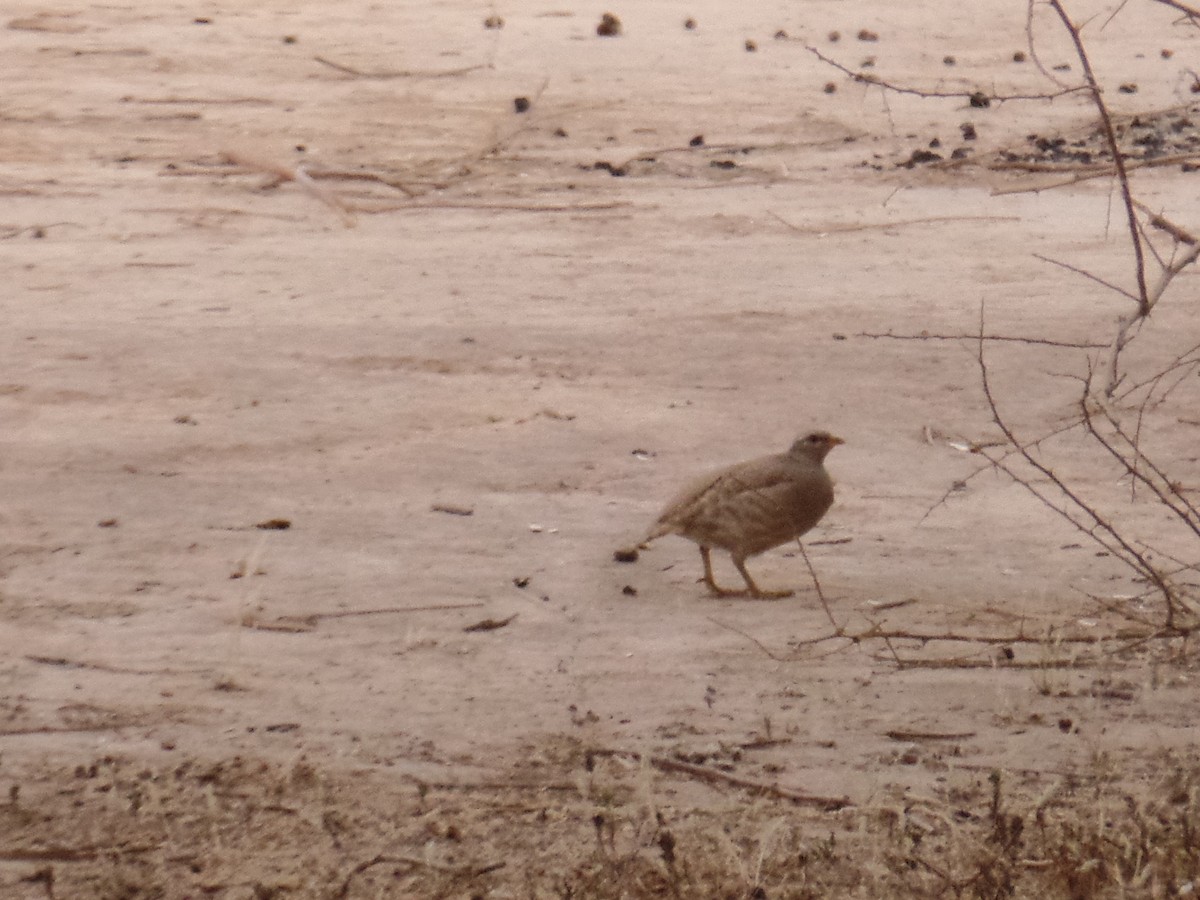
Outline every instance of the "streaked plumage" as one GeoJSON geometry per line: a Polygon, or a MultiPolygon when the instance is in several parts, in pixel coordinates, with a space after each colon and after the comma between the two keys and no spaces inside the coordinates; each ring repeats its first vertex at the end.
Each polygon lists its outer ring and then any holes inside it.
{"type": "Polygon", "coordinates": [[[826,432],[816,431],[799,438],[786,453],[755,458],[698,478],[668,503],[643,542],[673,533],[694,541],[699,545],[705,572],[704,581],[717,596],[748,595],[758,598],[791,596],[791,591],[761,591],[744,567],[746,559],[801,537],[821,520],[834,500],[833,484],[822,462],[830,450],[844,441],[826,432]],[[718,587],[713,577],[709,551],[715,547],[729,552],[749,591],[731,591],[718,587]]]}

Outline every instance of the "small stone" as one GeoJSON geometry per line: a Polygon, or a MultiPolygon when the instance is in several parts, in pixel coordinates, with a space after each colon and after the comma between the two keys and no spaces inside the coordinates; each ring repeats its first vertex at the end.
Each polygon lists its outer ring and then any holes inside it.
{"type": "Polygon", "coordinates": [[[597,35],[607,37],[622,35],[622,23],[618,17],[610,13],[604,13],[596,29],[597,35]]]}

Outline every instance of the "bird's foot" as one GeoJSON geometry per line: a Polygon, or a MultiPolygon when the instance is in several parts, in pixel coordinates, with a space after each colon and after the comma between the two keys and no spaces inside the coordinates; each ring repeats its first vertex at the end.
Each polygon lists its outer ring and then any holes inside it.
{"type": "Polygon", "coordinates": [[[760,599],[771,600],[788,598],[794,596],[795,592],[791,590],[764,590],[760,589],[749,594],[754,599],[760,599]]]}
{"type": "Polygon", "coordinates": [[[729,598],[746,597],[750,596],[750,592],[745,589],[729,589],[723,588],[711,580],[701,578],[700,580],[706,585],[713,596],[720,598],[729,598]]]}

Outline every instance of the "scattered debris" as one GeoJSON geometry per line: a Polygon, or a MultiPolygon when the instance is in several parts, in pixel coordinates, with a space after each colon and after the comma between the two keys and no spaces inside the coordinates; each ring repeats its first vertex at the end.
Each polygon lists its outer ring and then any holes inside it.
{"type": "Polygon", "coordinates": [[[619,18],[611,13],[604,13],[596,29],[597,35],[606,37],[621,36],[623,27],[619,18]]]}
{"type": "Polygon", "coordinates": [[[901,730],[888,730],[884,735],[891,740],[906,742],[952,740],[966,740],[976,737],[976,732],[928,732],[901,730]]]}
{"type": "Polygon", "coordinates": [[[917,149],[912,152],[909,158],[905,161],[897,164],[897,167],[911,169],[920,164],[925,164],[940,161],[944,158],[939,154],[930,150],[924,149],[917,149]]]}
{"type": "Polygon", "coordinates": [[[613,556],[614,561],[621,563],[631,563],[637,561],[639,557],[639,552],[637,548],[629,547],[631,548],[620,548],[614,551],[613,556]]]}
{"type": "Polygon", "coordinates": [[[291,528],[292,524],[291,520],[284,518],[271,518],[255,524],[255,528],[262,530],[287,530],[291,528]]]}
{"type": "Polygon", "coordinates": [[[515,112],[519,114],[524,113],[530,109],[531,105],[531,102],[527,97],[522,96],[514,98],[513,103],[515,112]]]}
{"type": "Polygon", "coordinates": [[[430,506],[430,511],[463,517],[473,516],[475,510],[471,507],[443,504],[434,504],[430,506]]]}
{"type": "Polygon", "coordinates": [[[468,633],[492,631],[503,628],[516,619],[518,614],[515,613],[503,619],[499,619],[488,618],[463,628],[462,631],[468,633]]]}
{"type": "Polygon", "coordinates": [[[460,604],[450,604],[410,607],[390,607],[359,610],[343,610],[332,612],[321,612],[304,615],[286,615],[267,621],[252,613],[244,615],[239,623],[243,627],[259,630],[298,633],[313,631],[320,620],[391,614],[404,614],[422,612],[452,611],[482,608],[485,604],[481,602],[460,604]]]}
{"type": "Polygon", "coordinates": [[[606,161],[598,161],[590,167],[594,170],[599,170],[608,171],[614,177],[624,177],[627,173],[626,167],[622,166],[616,166],[606,161]]]}

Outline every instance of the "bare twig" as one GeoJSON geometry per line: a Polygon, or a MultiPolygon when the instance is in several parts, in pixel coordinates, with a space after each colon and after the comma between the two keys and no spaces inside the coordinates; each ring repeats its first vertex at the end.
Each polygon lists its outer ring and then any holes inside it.
{"type": "Polygon", "coordinates": [[[1177,243],[1191,246],[1197,243],[1197,238],[1186,230],[1170,221],[1160,214],[1155,212],[1149,207],[1139,201],[1135,200],[1135,206],[1147,215],[1149,226],[1164,231],[1170,235],[1177,243]]]}
{"type": "Polygon", "coordinates": [[[461,629],[468,633],[484,632],[497,630],[505,627],[517,618],[518,614],[516,613],[502,619],[487,618],[461,629]]]}
{"type": "Polygon", "coordinates": [[[313,56],[314,61],[340,72],[358,78],[381,80],[403,78],[431,78],[454,77],[489,68],[487,64],[480,64],[453,69],[429,71],[409,70],[386,70],[366,71],[344,64],[333,61],[321,56],[313,56]]]}
{"type": "Polygon", "coordinates": [[[1001,413],[992,391],[984,349],[984,307],[980,306],[980,339],[978,343],[977,356],[983,391],[993,421],[1024,462],[1050,481],[1057,491],[1066,499],[1068,506],[1059,505],[1029,480],[1000,460],[984,455],[993,464],[1044,504],[1064,518],[1083,534],[1114,555],[1128,566],[1154,583],[1162,595],[1166,605],[1165,629],[1175,629],[1176,594],[1155,566],[1116,528],[1102,516],[1051,468],[1034,456],[1015,434],[1001,413]]]}
{"type": "MultiPolygon", "coordinates": [[[[1017,170],[1032,172],[1075,172],[1079,173],[1070,178],[1030,185],[1022,184],[992,188],[992,196],[1022,193],[1035,193],[1073,185],[1099,177],[1110,177],[1116,174],[1115,166],[1106,163],[1087,164],[1049,163],[1017,160],[989,163],[987,169],[994,171],[1017,170]]],[[[1145,168],[1158,168],[1192,161],[1200,158],[1200,153],[1186,153],[1140,160],[1125,160],[1126,173],[1145,168]]]]}
{"type": "Polygon", "coordinates": [[[330,191],[317,184],[302,166],[289,166],[237,151],[225,151],[221,154],[227,161],[246,168],[270,174],[280,182],[292,181],[314,197],[338,213],[344,226],[348,228],[354,227],[355,219],[348,207],[330,191]]]}
{"type": "Polygon", "coordinates": [[[349,894],[351,886],[355,878],[372,868],[381,865],[406,866],[413,868],[421,868],[457,877],[475,878],[502,868],[506,865],[503,861],[482,866],[462,866],[454,867],[439,864],[412,856],[379,854],[368,860],[356,864],[347,875],[339,889],[332,896],[338,900],[344,900],[349,894]]]}
{"type": "MultiPolygon", "coordinates": [[[[1130,292],[1087,271],[1075,266],[1034,252],[1034,257],[1047,263],[1057,266],[1084,277],[1097,283],[1136,302],[1138,298],[1130,292]]],[[[1089,344],[1089,348],[1098,346],[1089,344]]],[[[1105,347],[1110,345],[1105,344],[1098,347],[1105,347]]]]}
{"type": "Polygon", "coordinates": [[[839,625],[833,615],[831,609],[820,584],[819,579],[802,542],[797,538],[797,544],[807,567],[820,603],[835,633],[839,635],[843,633],[843,626],[839,625]]]}
{"type": "Polygon", "coordinates": [[[1057,92],[1037,94],[1014,94],[1010,95],[992,94],[978,90],[946,91],[937,91],[915,88],[894,84],[872,74],[854,71],[843,64],[827,56],[815,47],[805,44],[803,48],[815,56],[822,62],[840,71],[857,82],[873,86],[877,86],[894,93],[913,95],[926,98],[960,99],[977,102],[981,96],[987,100],[996,102],[1038,100],[1049,100],[1069,94],[1087,90],[1085,86],[1065,87],[1057,92]]]}
{"type": "Polygon", "coordinates": [[[744,789],[756,794],[782,799],[798,805],[813,806],[826,811],[835,811],[853,805],[849,798],[814,795],[773,784],[761,782],[716,769],[656,755],[648,755],[635,751],[601,748],[587,751],[591,756],[621,757],[644,762],[664,772],[686,775],[711,784],[724,784],[744,789]]]}
{"type": "Polygon", "coordinates": [[[405,607],[392,607],[315,613],[300,615],[284,615],[268,621],[259,619],[252,615],[244,617],[241,623],[243,627],[259,630],[295,633],[312,631],[320,620],[366,616],[445,611],[480,608],[486,605],[482,602],[471,603],[405,607]]]}
{"type": "MultiPolygon", "coordinates": [[[[1001,335],[984,335],[984,341],[1008,342],[1076,349],[1104,349],[1108,344],[1057,341],[1043,338],[1001,335]]],[[[919,334],[907,334],[859,332],[854,336],[875,339],[960,341],[967,340],[974,342],[979,339],[979,335],[967,334],[933,334],[923,332],[919,334]]]]}
{"type": "Polygon", "coordinates": [[[885,732],[885,736],[892,740],[904,742],[952,740],[966,740],[976,737],[977,732],[926,732],[902,730],[890,730],[885,732]]]}
{"type": "Polygon", "coordinates": [[[1200,21],[1200,8],[1193,7],[1183,3],[1178,0],[1156,0],[1154,1],[1175,9],[1181,12],[1186,16],[1196,21],[1200,21]]]}
{"type": "Polygon", "coordinates": [[[769,214],[791,230],[803,234],[817,234],[848,233],[869,230],[928,224],[937,224],[968,221],[986,221],[991,222],[1020,221],[1020,216],[933,216],[883,222],[852,224],[833,224],[804,227],[793,224],[772,210],[767,210],[769,214]]]}

